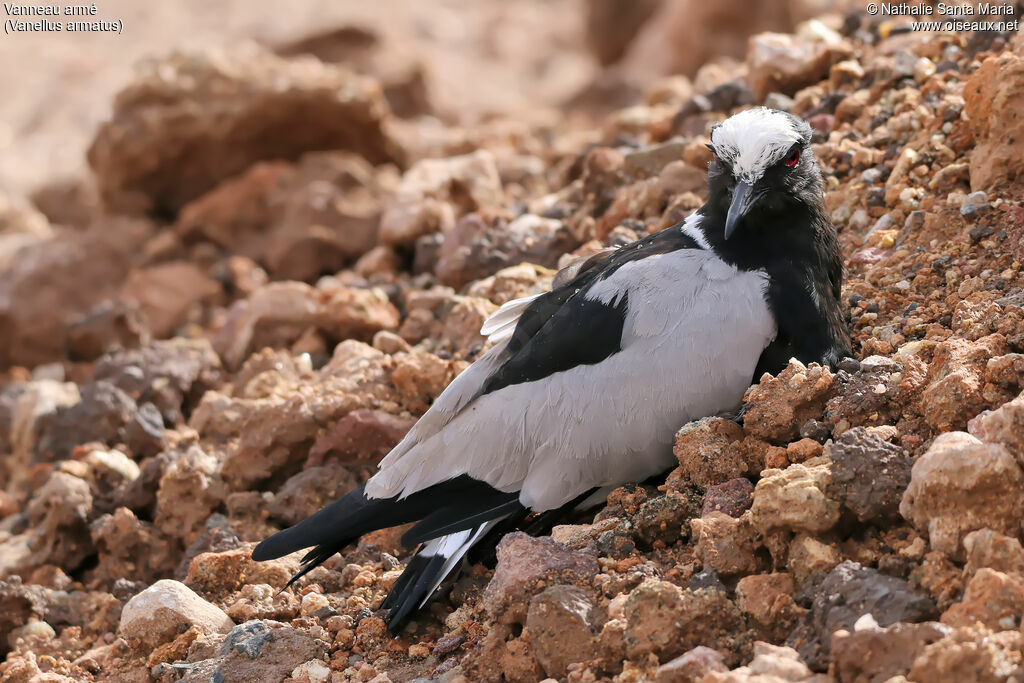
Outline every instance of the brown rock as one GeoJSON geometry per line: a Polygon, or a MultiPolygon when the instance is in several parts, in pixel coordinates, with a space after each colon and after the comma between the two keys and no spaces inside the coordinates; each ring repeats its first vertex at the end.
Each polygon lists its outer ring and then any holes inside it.
{"type": "Polygon", "coordinates": [[[591,555],[566,550],[549,538],[533,538],[520,532],[514,532],[505,536],[498,545],[497,552],[498,563],[493,576],[483,595],[483,603],[491,617],[502,623],[523,622],[527,617],[529,599],[546,586],[562,582],[589,585],[599,568],[596,558],[591,555]]]}
{"type": "Polygon", "coordinates": [[[712,512],[705,516],[689,520],[696,541],[695,555],[702,562],[704,569],[712,569],[723,575],[747,574],[759,568],[756,553],[758,533],[751,523],[750,512],[737,519],[720,512],[712,512]]]}
{"type": "Polygon", "coordinates": [[[1019,533],[1024,513],[1024,500],[1017,493],[1024,484],[1024,474],[1015,460],[1003,446],[998,444],[984,444],[971,435],[961,432],[939,434],[925,454],[918,459],[913,466],[910,483],[900,505],[900,513],[922,531],[928,534],[932,547],[958,559],[964,557],[962,541],[968,532],[984,528],[1015,536],[1019,533]]]}
{"type": "Polygon", "coordinates": [[[787,573],[773,573],[771,574],[753,574],[740,579],[735,589],[737,607],[754,629],[756,637],[762,640],[778,642],[785,639],[796,622],[806,611],[795,603],[793,596],[795,590],[793,576],[787,573]]]}
{"type": "Polygon", "coordinates": [[[825,668],[833,634],[840,629],[853,630],[856,622],[869,613],[877,624],[885,627],[900,621],[913,622],[934,618],[937,613],[934,603],[928,598],[912,591],[906,582],[898,578],[881,574],[876,570],[864,567],[854,562],[847,561],[834,568],[815,589],[811,608],[801,619],[789,636],[787,643],[796,648],[805,662],[815,670],[825,668]]]}
{"type": "Polygon", "coordinates": [[[112,220],[87,231],[61,232],[52,239],[38,240],[19,250],[16,258],[0,270],[0,367],[12,364],[31,366],[59,359],[64,353],[68,327],[90,311],[100,302],[114,295],[129,272],[135,255],[152,228],[149,224],[121,219],[112,220]]]}
{"type": "Polygon", "coordinates": [[[359,483],[350,471],[337,464],[315,467],[308,467],[301,472],[289,478],[277,493],[267,509],[273,519],[280,520],[287,526],[294,525],[313,514],[330,503],[342,497],[357,487],[359,483]]]}
{"type": "Polygon", "coordinates": [[[524,213],[508,223],[503,220],[487,221],[478,214],[472,213],[460,218],[452,229],[445,233],[434,271],[441,283],[459,290],[470,282],[494,274],[503,268],[527,262],[549,268],[557,267],[560,255],[579,247],[579,241],[561,221],[524,213]]]}
{"type": "Polygon", "coordinates": [[[946,637],[927,646],[915,660],[907,678],[912,681],[970,680],[979,683],[998,683],[1008,680],[1014,673],[1019,671],[1022,663],[1021,651],[1024,647],[1024,639],[1019,632],[1005,632],[994,634],[982,627],[958,629],[946,637]]]}
{"type": "Polygon", "coordinates": [[[742,655],[743,643],[743,622],[739,611],[723,592],[714,588],[703,588],[696,590],[682,590],[673,584],[650,578],[631,591],[623,607],[627,625],[624,633],[627,655],[634,659],[653,654],[660,659],[669,660],[701,644],[726,653],[728,663],[736,663],[742,655]]]}
{"type": "Polygon", "coordinates": [[[826,77],[832,64],[840,61],[849,54],[849,49],[834,32],[821,26],[822,40],[810,40],[792,35],[777,33],[764,33],[753,36],[750,40],[746,60],[748,72],[747,80],[757,100],[762,101],[770,92],[779,92],[790,95],[803,88],[818,82],[826,77]]]}
{"type": "Polygon", "coordinates": [[[283,588],[292,575],[300,569],[299,554],[290,555],[272,561],[256,562],[251,559],[251,552],[255,543],[225,551],[200,553],[192,559],[185,582],[187,586],[205,595],[223,597],[239,589],[243,583],[263,583],[278,589],[283,588]]]}
{"type": "Polygon", "coordinates": [[[189,319],[194,307],[210,300],[222,291],[220,286],[192,263],[184,262],[170,262],[132,272],[121,289],[121,298],[137,307],[143,313],[153,335],[159,338],[170,336],[189,319]]]}
{"type": "Polygon", "coordinates": [[[987,529],[982,529],[968,533],[964,538],[963,544],[966,551],[967,561],[964,569],[965,575],[971,576],[983,567],[1010,574],[1024,574],[1024,549],[1018,539],[987,529]]]}
{"type": "MultiPolygon", "coordinates": [[[[214,387],[221,379],[221,361],[207,340],[175,338],[164,341],[155,341],[140,348],[113,352],[102,357],[96,365],[95,379],[109,381],[137,402],[141,412],[148,403],[154,405],[168,425],[174,425],[183,420],[182,414],[191,411],[205,391],[214,387]]],[[[131,447],[131,425],[128,426],[128,443],[131,447]]]]}
{"type": "Polygon", "coordinates": [[[875,626],[856,628],[852,631],[840,630],[832,636],[831,654],[835,664],[835,673],[838,679],[852,683],[870,683],[889,680],[894,677],[907,676],[916,657],[930,644],[941,640],[953,630],[934,621],[917,624],[897,623],[885,628],[875,626]]]}
{"type": "Polygon", "coordinates": [[[381,219],[380,239],[391,246],[410,245],[423,235],[436,232],[446,233],[453,228],[457,219],[466,213],[491,209],[500,206],[503,198],[500,178],[493,156],[485,150],[479,150],[471,154],[440,159],[425,159],[414,164],[403,176],[394,198],[381,219]]]}
{"type": "Polygon", "coordinates": [[[377,84],[337,66],[326,65],[314,59],[283,60],[252,44],[225,51],[175,55],[146,63],[133,82],[115,100],[113,119],[102,126],[87,154],[105,204],[123,210],[171,214],[224,179],[263,159],[294,159],[306,151],[318,149],[350,149],[376,163],[398,160],[400,153],[382,126],[388,109],[377,84]]]}
{"type": "Polygon", "coordinates": [[[805,366],[794,359],[777,377],[763,376],[759,383],[748,390],[743,399],[749,406],[744,416],[744,431],[749,435],[774,442],[789,442],[799,436],[799,428],[810,419],[820,419],[826,402],[833,387],[833,376],[830,371],[815,364],[805,366]]]}
{"type": "Polygon", "coordinates": [[[982,413],[969,423],[969,430],[972,435],[985,442],[1003,444],[1017,459],[1018,463],[1024,466],[1024,393],[1013,400],[1004,404],[994,411],[982,413]]]}
{"type": "Polygon", "coordinates": [[[220,463],[216,457],[205,452],[194,444],[171,459],[159,483],[156,509],[155,524],[167,536],[180,539],[187,545],[203,529],[203,524],[212,511],[223,502],[226,492],[219,476],[220,463]]]}
{"type": "Polygon", "coordinates": [[[91,538],[98,552],[98,565],[93,571],[94,577],[110,586],[119,579],[130,577],[134,580],[151,583],[167,574],[167,568],[177,564],[180,553],[179,547],[152,524],[140,521],[131,510],[122,507],[95,520],[91,525],[91,538]]]}
{"type": "Polygon", "coordinates": [[[556,585],[546,589],[531,599],[526,620],[526,626],[536,659],[548,676],[560,678],[566,675],[567,668],[571,664],[597,658],[597,636],[600,631],[600,616],[588,592],[576,586],[556,585]]]}
{"type": "Polygon", "coordinates": [[[31,566],[51,564],[71,570],[76,568],[95,551],[89,531],[89,522],[93,514],[93,498],[88,482],[62,471],[55,471],[36,492],[27,506],[31,554],[29,560],[31,566]]]}
{"type": "Polygon", "coordinates": [[[143,650],[151,650],[161,644],[171,641],[180,633],[195,625],[205,633],[228,633],[233,628],[233,622],[222,610],[202,599],[182,583],[164,578],[133,597],[124,607],[117,632],[128,640],[137,642],[143,650]]]}
{"type": "Polygon", "coordinates": [[[754,486],[750,481],[744,478],[737,478],[709,487],[705,496],[701,513],[702,518],[713,511],[720,511],[732,517],[739,517],[752,505],[754,486]]]}
{"type": "Polygon", "coordinates": [[[715,417],[709,417],[687,424],[677,432],[674,453],[680,465],[680,474],[684,481],[705,489],[713,485],[750,474],[750,466],[743,458],[740,451],[734,444],[743,438],[743,429],[731,420],[715,417]]]}
{"type": "Polygon", "coordinates": [[[970,158],[971,190],[987,190],[1016,181],[1024,170],[1022,148],[1024,137],[1024,123],[1017,114],[1021,109],[1024,87],[1024,59],[1019,52],[1006,51],[986,58],[964,86],[965,112],[970,121],[976,142],[970,158]]]}
{"type": "Polygon", "coordinates": [[[835,544],[819,540],[816,536],[804,533],[799,533],[789,542],[788,553],[784,559],[785,565],[793,575],[798,583],[802,586],[814,574],[828,572],[841,562],[842,556],[835,544]]]}
{"type": "Polygon", "coordinates": [[[99,303],[81,316],[74,318],[67,328],[67,349],[70,360],[93,361],[107,351],[138,348],[149,343],[152,337],[148,323],[136,305],[119,300],[107,300],[99,303]]]}
{"type": "Polygon", "coordinates": [[[353,410],[318,438],[310,452],[305,468],[318,467],[329,462],[352,463],[363,465],[376,465],[405,435],[415,422],[413,419],[392,415],[379,410],[353,410]]]}
{"type": "Polygon", "coordinates": [[[994,334],[975,341],[953,338],[945,341],[936,348],[928,371],[930,380],[921,397],[921,411],[928,424],[940,431],[963,430],[968,421],[987,406],[983,394],[985,366],[991,357],[1005,354],[1007,350],[1006,341],[1002,335],[994,334]]]}
{"type": "Polygon", "coordinates": [[[703,646],[698,646],[662,665],[654,672],[653,681],[657,683],[698,683],[703,680],[706,675],[713,672],[725,672],[729,670],[725,663],[722,654],[711,648],[703,646]]]}
{"type": "Polygon", "coordinates": [[[953,627],[966,627],[978,623],[994,631],[999,631],[1020,628],[1021,612],[1024,612],[1024,577],[1018,574],[1007,574],[987,568],[983,568],[978,570],[968,583],[961,602],[954,604],[942,614],[940,621],[953,627]]]}

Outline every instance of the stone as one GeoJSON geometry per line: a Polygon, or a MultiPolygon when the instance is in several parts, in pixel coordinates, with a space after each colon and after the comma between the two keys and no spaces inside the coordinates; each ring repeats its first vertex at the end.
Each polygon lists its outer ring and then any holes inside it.
{"type": "Polygon", "coordinates": [[[622,609],[627,623],[624,634],[627,655],[634,660],[652,654],[663,660],[669,660],[701,644],[726,653],[727,663],[735,663],[741,655],[742,644],[737,642],[737,633],[743,633],[743,621],[738,609],[726,596],[724,592],[715,588],[703,588],[695,590],[683,590],[673,584],[657,579],[648,579],[630,592],[622,609]]]}
{"type": "Polygon", "coordinates": [[[703,517],[714,511],[722,512],[732,517],[739,517],[752,506],[754,486],[747,478],[736,478],[707,488],[700,516],[703,517]]]}
{"type": "Polygon", "coordinates": [[[830,491],[859,521],[888,520],[898,518],[900,501],[910,481],[913,461],[901,448],[869,433],[863,427],[856,427],[845,432],[833,443],[826,447],[826,455],[832,462],[833,481],[830,491]]]}
{"type": "MultiPolygon", "coordinates": [[[[905,399],[904,382],[906,375],[904,365],[890,358],[881,356],[871,356],[864,359],[852,373],[842,371],[837,378],[836,395],[829,399],[826,405],[825,422],[838,435],[855,425],[866,427],[893,423],[898,418],[905,399]]],[[[907,386],[908,391],[919,391],[921,387],[907,386]]]]}
{"type": "Polygon", "coordinates": [[[55,471],[33,495],[27,506],[27,512],[31,553],[28,558],[31,567],[51,564],[71,570],[76,569],[84,560],[95,552],[89,531],[89,522],[93,515],[94,499],[88,482],[67,472],[55,471]]]}
{"type": "MultiPolygon", "coordinates": [[[[155,405],[166,424],[173,425],[183,420],[183,413],[191,412],[204,392],[212,388],[220,381],[222,368],[220,360],[208,340],[175,338],[163,341],[159,340],[137,349],[114,351],[105,355],[96,363],[94,379],[108,381],[127,394],[138,404],[141,412],[146,404],[155,405]]],[[[132,428],[130,424],[126,427],[130,432],[132,428]]]]}
{"type": "Polygon", "coordinates": [[[329,462],[375,466],[403,438],[416,421],[412,419],[393,415],[378,410],[360,409],[349,413],[319,437],[310,452],[305,467],[318,467],[329,462]]]}
{"type": "Polygon", "coordinates": [[[756,555],[758,534],[752,523],[749,512],[738,519],[716,511],[698,518],[691,519],[690,523],[696,543],[694,554],[701,562],[705,570],[712,569],[722,575],[746,574],[755,571],[759,567],[756,555]]]}
{"type": "Polygon", "coordinates": [[[289,478],[276,494],[267,509],[272,519],[281,521],[284,526],[293,526],[356,488],[359,482],[348,469],[336,464],[308,468],[289,478]]]}
{"type": "Polygon", "coordinates": [[[521,623],[526,619],[530,598],[546,586],[564,582],[587,585],[599,571],[597,559],[591,555],[567,550],[549,538],[533,538],[521,532],[514,532],[502,538],[497,547],[497,564],[494,573],[483,594],[484,607],[493,618],[501,623],[521,623]]]}
{"type": "Polygon", "coordinates": [[[479,150],[470,154],[440,159],[425,159],[416,163],[403,175],[395,196],[384,212],[380,226],[380,239],[390,246],[412,245],[419,237],[435,232],[446,233],[454,227],[456,220],[466,213],[484,211],[501,205],[503,197],[500,179],[493,155],[485,150],[479,150]]]}
{"type": "Polygon", "coordinates": [[[913,681],[950,680],[970,680],[979,683],[997,683],[1009,680],[1020,672],[1022,662],[1021,651],[1024,647],[1024,639],[1019,632],[1006,631],[994,634],[982,627],[956,629],[946,637],[926,646],[916,659],[906,679],[913,681]]]}
{"type": "Polygon", "coordinates": [[[803,616],[786,641],[798,651],[801,657],[812,669],[821,670],[826,666],[833,633],[840,629],[852,631],[857,620],[869,613],[876,623],[884,627],[899,622],[915,622],[928,620],[937,616],[937,610],[932,600],[911,590],[907,582],[898,578],[881,574],[876,570],[864,567],[855,562],[845,561],[832,570],[815,590],[810,610],[803,616]]]}
{"type": "Polygon", "coordinates": [[[713,672],[724,672],[728,671],[721,653],[711,648],[703,646],[698,646],[658,667],[655,671],[653,677],[654,683],[699,683],[704,677],[713,672]]]}
{"type": "Polygon", "coordinates": [[[93,521],[90,526],[91,539],[98,553],[98,564],[93,571],[94,578],[112,585],[119,579],[129,576],[136,580],[151,584],[166,574],[166,568],[177,564],[180,551],[178,544],[166,536],[152,524],[139,520],[135,513],[124,507],[119,507],[111,513],[102,516],[93,521]]]}
{"type": "Polygon", "coordinates": [[[763,376],[757,384],[748,389],[744,397],[747,409],[744,415],[744,430],[745,434],[780,444],[791,441],[799,436],[799,428],[810,419],[817,419],[821,417],[827,400],[833,388],[834,377],[828,369],[813,363],[808,367],[794,359],[777,377],[763,376]]]}
{"type": "Polygon", "coordinates": [[[562,221],[530,214],[523,214],[506,223],[503,219],[485,220],[480,214],[471,213],[464,216],[445,234],[439,250],[434,271],[441,283],[459,290],[471,282],[492,275],[505,268],[525,262],[549,268],[557,267],[560,256],[578,247],[580,242],[562,221]]]}
{"type": "Polygon", "coordinates": [[[835,663],[835,673],[839,680],[857,683],[868,683],[887,680],[908,674],[917,656],[930,644],[939,641],[953,631],[950,627],[934,622],[926,622],[917,624],[897,623],[885,628],[878,627],[876,623],[865,627],[856,626],[852,631],[840,630],[832,636],[831,655],[835,663]]]}
{"type": "Polygon", "coordinates": [[[993,334],[974,341],[955,337],[941,343],[934,351],[928,371],[930,381],[921,394],[921,412],[930,426],[939,431],[963,430],[969,421],[988,406],[983,391],[986,365],[991,358],[1003,355],[1008,351],[1005,338],[998,334],[993,334]]]}
{"type": "Polygon", "coordinates": [[[825,40],[807,40],[797,36],[779,33],[761,33],[750,38],[746,61],[748,71],[747,79],[757,101],[763,101],[769,93],[778,92],[791,95],[802,88],[820,81],[826,77],[832,64],[841,61],[850,51],[834,33],[822,26],[825,40]]]}
{"type": "Polygon", "coordinates": [[[1024,576],[1017,574],[1007,574],[987,568],[980,568],[967,584],[962,600],[953,605],[942,614],[940,621],[953,627],[966,627],[979,623],[994,631],[1017,629],[1021,626],[1021,615],[1024,610],[1024,576]]]}
{"type": "Polygon", "coordinates": [[[250,620],[231,629],[227,636],[218,636],[205,639],[203,646],[190,648],[181,680],[191,683],[207,683],[212,680],[227,683],[241,683],[254,680],[285,680],[299,667],[304,667],[306,671],[321,671],[321,666],[306,667],[307,663],[314,661],[322,662],[326,657],[326,643],[313,637],[308,631],[268,620],[250,620]]]}
{"type": "Polygon", "coordinates": [[[677,432],[674,449],[674,453],[680,465],[680,476],[686,481],[703,489],[750,473],[750,465],[744,459],[739,449],[732,444],[743,439],[743,429],[733,421],[716,417],[709,417],[687,424],[677,432]]]}
{"type": "Polygon", "coordinates": [[[118,633],[123,637],[138,644],[141,648],[150,649],[172,640],[180,633],[193,626],[198,627],[204,634],[229,633],[234,625],[230,618],[220,609],[204,600],[182,583],[169,579],[162,579],[129,600],[122,612],[118,633]]]}
{"type": "Polygon", "coordinates": [[[737,607],[754,629],[756,637],[762,640],[778,642],[784,640],[796,622],[807,612],[797,605],[793,597],[795,587],[793,575],[788,573],[773,573],[771,574],[754,574],[742,577],[736,585],[735,600],[737,607]]]}
{"type": "Polygon", "coordinates": [[[967,559],[964,569],[965,575],[971,576],[984,567],[1001,572],[1024,575],[1024,549],[1018,539],[987,529],[981,529],[969,533],[964,537],[963,542],[967,559]]]}
{"type": "Polygon", "coordinates": [[[633,520],[639,538],[650,545],[659,542],[670,545],[690,536],[690,524],[698,513],[699,497],[691,492],[671,492],[651,498],[643,502],[633,520]]]}
{"type": "Polygon", "coordinates": [[[205,452],[197,445],[192,445],[180,452],[174,453],[160,479],[156,497],[156,512],[154,523],[167,536],[180,539],[187,546],[201,530],[206,519],[223,502],[226,492],[219,472],[221,463],[217,457],[205,452]]]}
{"type": "Polygon", "coordinates": [[[534,654],[544,671],[551,677],[560,678],[565,676],[569,665],[593,659],[598,655],[596,639],[602,625],[595,605],[589,593],[576,586],[566,585],[556,585],[545,589],[530,600],[526,621],[534,654]]]}
{"type": "Polygon", "coordinates": [[[106,222],[102,227],[81,231],[62,232],[51,239],[37,240],[18,250],[17,257],[0,270],[0,366],[19,365],[30,367],[62,358],[65,354],[69,328],[103,301],[114,296],[133,266],[133,260],[153,228],[147,222],[117,219],[106,222]]]}
{"type": "Polygon", "coordinates": [[[146,62],[129,85],[116,97],[112,119],[100,128],[88,151],[88,159],[105,205],[123,212],[142,211],[172,216],[188,202],[257,161],[269,159],[294,159],[306,151],[320,149],[349,149],[375,163],[400,161],[402,154],[383,126],[389,109],[376,82],[335,65],[327,65],[313,58],[282,59],[252,43],[233,48],[192,53],[176,53],[164,59],[146,62]]]}
{"type": "Polygon", "coordinates": [[[786,568],[791,572],[798,583],[802,585],[811,577],[819,573],[826,573],[840,563],[842,556],[835,544],[822,541],[813,535],[805,533],[798,533],[790,542],[787,555],[784,559],[786,568]]]}
{"type": "Polygon", "coordinates": [[[975,141],[970,157],[971,189],[977,191],[986,191],[1017,179],[1024,171],[1023,156],[1024,124],[1016,113],[1021,110],[1024,81],[1024,59],[1019,52],[1005,51],[985,59],[964,85],[965,114],[969,120],[975,141]]]}
{"type": "Polygon", "coordinates": [[[964,558],[963,539],[969,532],[985,528],[1013,536],[1019,535],[1024,514],[1024,500],[1016,493],[1024,483],[1024,474],[1013,457],[1002,444],[986,444],[964,432],[941,433],[925,453],[917,459],[912,469],[910,483],[900,504],[900,514],[928,536],[932,547],[958,559],[964,558]]]}
{"type": "Polygon", "coordinates": [[[968,428],[970,433],[982,441],[1002,444],[1014,455],[1018,463],[1024,466],[1024,394],[1002,405],[994,411],[987,411],[979,415],[970,422],[968,428]]]}
{"type": "Polygon", "coordinates": [[[790,466],[783,470],[765,470],[754,491],[751,512],[753,525],[765,534],[777,530],[820,532],[829,529],[840,519],[840,505],[831,494],[832,474],[829,462],[819,460],[790,466]]]}
{"type": "Polygon", "coordinates": [[[218,283],[191,262],[174,261],[132,271],[121,287],[120,297],[142,313],[153,336],[160,338],[171,336],[184,324],[201,304],[211,303],[222,290],[218,283]]]}

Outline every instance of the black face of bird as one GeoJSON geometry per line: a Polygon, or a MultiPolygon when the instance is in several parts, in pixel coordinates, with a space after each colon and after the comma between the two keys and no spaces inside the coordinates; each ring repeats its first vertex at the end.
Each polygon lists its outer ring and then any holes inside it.
{"type": "Polygon", "coordinates": [[[739,239],[736,234],[743,233],[750,239],[750,230],[763,230],[776,223],[772,217],[803,205],[813,207],[822,202],[821,176],[810,145],[810,130],[807,124],[788,114],[761,108],[742,112],[712,129],[712,142],[708,146],[715,158],[709,165],[709,209],[724,218],[721,231],[724,240],[739,239]]]}

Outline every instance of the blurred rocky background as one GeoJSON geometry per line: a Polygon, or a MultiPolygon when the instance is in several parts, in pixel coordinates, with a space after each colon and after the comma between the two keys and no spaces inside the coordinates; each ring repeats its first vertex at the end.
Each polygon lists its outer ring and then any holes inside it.
{"type": "Polygon", "coordinates": [[[101,18],[124,20],[123,35],[14,34],[0,40],[0,541],[0,675],[4,681],[542,681],[1024,681],[1024,276],[1024,35],[909,32],[909,19],[867,15],[861,3],[584,0],[132,3],[120,0],[97,5],[101,18]],[[498,548],[496,567],[474,566],[394,639],[376,610],[407,559],[396,528],[369,535],[282,593],[300,555],[260,565],[248,559],[254,543],[357,486],[457,374],[486,348],[479,324],[504,301],[542,291],[567,260],[671,226],[703,203],[709,126],[754,103],[785,109],[810,121],[847,269],[843,297],[857,354],[834,370],[794,363],[750,388],[744,426],[714,417],[678,427],[675,469],[664,483],[622,486],[600,507],[537,538],[512,534],[498,548]]]}

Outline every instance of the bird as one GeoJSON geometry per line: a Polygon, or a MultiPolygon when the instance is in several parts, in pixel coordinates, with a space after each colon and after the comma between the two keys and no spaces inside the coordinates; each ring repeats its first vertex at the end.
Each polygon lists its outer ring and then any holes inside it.
{"type": "Polygon", "coordinates": [[[364,534],[377,529],[416,522],[402,537],[404,547],[418,548],[380,606],[389,629],[396,633],[464,562],[514,528],[540,529],[572,510],[599,503],[614,487],[665,473],[675,464],[672,448],[676,431],[690,421],[739,409],[746,389],[765,373],[777,374],[792,358],[834,367],[851,349],[840,301],[842,265],[838,239],[825,208],[823,177],[811,146],[812,130],[806,122],[786,112],[759,107],[740,112],[711,127],[707,203],[680,223],[618,248],[603,250],[560,270],[549,291],[505,303],[484,322],[480,332],[495,344],[451,382],[363,485],[304,520],[263,540],[251,553],[260,562],[311,547],[290,584],[364,534]]]}

